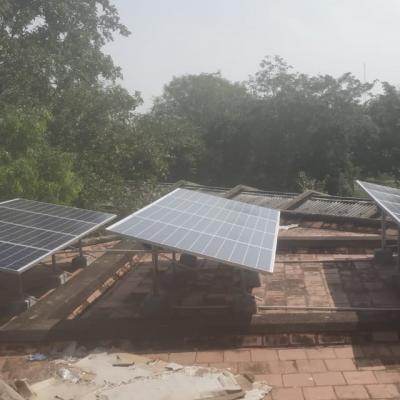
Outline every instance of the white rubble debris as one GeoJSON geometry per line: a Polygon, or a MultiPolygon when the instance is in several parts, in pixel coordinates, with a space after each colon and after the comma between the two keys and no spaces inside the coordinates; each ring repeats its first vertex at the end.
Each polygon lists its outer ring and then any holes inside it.
{"type": "Polygon", "coordinates": [[[292,224],[288,225],[280,225],[279,229],[282,230],[288,230],[293,229],[299,227],[299,224],[292,224]]]}
{"type": "Polygon", "coordinates": [[[271,389],[265,382],[252,383],[248,381],[246,385],[240,384],[245,378],[241,376],[236,376],[227,370],[197,366],[185,366],[175,363],[167,363],[159,360],[155,362],[139,355],[127,353],[114,353],[110,354],[103,352],[101,353],[93,353],[79,360],[72,362],[60,361],[60,368],[53,378],[31,385],[31,390],[36,394],[32,399],[49,400],[130,400],[134,399],[169,400],[210,400],[217,397],[222,398],[231,394],[238,394],[239,398],[250,400],[262,400],[271,389]]]}

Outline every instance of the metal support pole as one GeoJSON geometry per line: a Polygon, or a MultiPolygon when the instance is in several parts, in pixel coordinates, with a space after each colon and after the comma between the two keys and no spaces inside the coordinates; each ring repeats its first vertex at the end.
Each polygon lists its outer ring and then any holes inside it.
{"type": "Polygon", "coordinates": [[[79,240],[79,256],[82,257],[84,256],[83,251],[82,244],[82,240],[79,240]]]}
{"type": "Polygon", "coordinates": [[[159,293],[159,287],[158,260],[158,251],[153,247],[152,253],[153,267],[153,293],[154,295],[158,295],[159,293]]]}
{"type": "Polygon", "coordinates": [[[174,250],[172,253],[172,257],[173,261],[172,268],[173,273],[175,274],[176,270],[176,253],[174,250]]]}
{"type": "Polygon", "coordinates": [[[386,246],[386,214],[383,210],[382,213],[381,225],[382,235],[382,240],[381,247],[382,245],[382,250],[384,250],[386,246]]]}
{"type": "Polygon", "coordinates": [[[52,256],[52,268],[54,273],[58,272],[57,271],[56,256],[54,253],[52,256]]]}

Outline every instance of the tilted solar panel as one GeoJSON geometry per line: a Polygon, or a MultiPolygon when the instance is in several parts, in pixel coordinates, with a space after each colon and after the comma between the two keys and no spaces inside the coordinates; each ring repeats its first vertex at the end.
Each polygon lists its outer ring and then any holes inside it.
{"type": "Polygon", "coordinates": [[[272,272],[273,268],[275,255],[280,213],[275,210],[205,194],[200,192],[182,189],[177,189],[162,198],[109,227],[110,231],[135,238],[147,243],[216,260],[233,265],[264,272],[272,272]]]}
{"type": "Polygon", "coordinates": [[[360,181],[356,181],[368,194],[378,205],[396,220],[396,222],[400,224],[400,189],[397,189],[376,184],[360,181]]]}
{"type": "Polygon", "coordinates": [[[22,199],[15,199],[0,203],[0,269],[7,272],[22,273],[45,257],[69,245],[100,226],[114,219],[116,215],[57,205],[22,199]]]}

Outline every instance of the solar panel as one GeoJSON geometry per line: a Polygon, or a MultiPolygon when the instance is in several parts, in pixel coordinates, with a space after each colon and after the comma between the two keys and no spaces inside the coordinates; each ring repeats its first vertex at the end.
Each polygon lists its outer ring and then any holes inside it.
{"type": "Polygon", "coordinates": [[[111,226],[107,229],[113,232],[135,238],[147,243],[212,259],[233,265],[264,272],[273,272],[280,212],[275,210],[205,194],[200,192],[182,189],[177,189],[153,203],[111,226]]]}
{"type": "Polygon", "coordinates": [[[370,183],[361,181],[356,181],[368,194],[378,205],[396,220],[396,222],[400,224],[400,189],[397,189],[380,185],[370,183]]]}
{"type": "Polygon", "coordinates": [[[37,263],[46,256],[50,255],[76,241],[85,235],[113,219],[116,215],[69,207],[56,205],[24,199],[15,199],[0,203],[0,270],[8,272],[21,273],[37,263]]]}

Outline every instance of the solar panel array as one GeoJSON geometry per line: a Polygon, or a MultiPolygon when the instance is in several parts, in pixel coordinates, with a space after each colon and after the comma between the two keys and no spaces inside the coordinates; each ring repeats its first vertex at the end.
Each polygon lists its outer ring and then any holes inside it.
{"type": "Polygon", "coordinates": [[[280,213],[275,210],[205,194],[200,192],[182,189],[177,189],[144,208],[108,228],[110,231],[135,238],[147,243],[212,259],[258,271],[269,272],[273,270],[280,213]]]}
{"type": "Polygon", "coordinates": [[[390,215],[394,218],[397,223],[400,224],[400,189],[397,189],[386,186],[378,185],[373,183],[358,181],[357,182],[369,195],[378,205],[390,215]]]}
{"type": "Polygon", "coordinates": [[[74,242],[83,236],[114,218],[114,214],[103,213],[63,206],[22,199],[15,199],[0,203],[0,270],[17,273],[21,273],[38,262],[45,257],[74,242]]]}
{"type": "Polygon", "coordinates": [[[400,189],[397,189],[376,184],[360,181],[356,181],[369,195],[378,205],[396,220],[396,222],[400,224],[400,189]]]}

